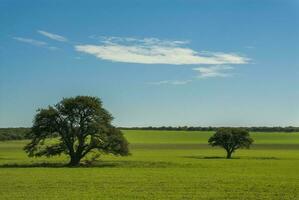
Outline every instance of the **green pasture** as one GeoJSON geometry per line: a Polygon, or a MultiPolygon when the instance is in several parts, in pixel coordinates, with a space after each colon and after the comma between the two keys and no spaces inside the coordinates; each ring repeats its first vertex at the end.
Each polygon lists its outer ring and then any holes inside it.
{"type": "Polygon", "coordinates": [[[47,158],[28,158],[21,149],[28,141],[14,141],[0,142],[0,199],[129,199],[232,199],[246,199],[290,200],[299,199],[299,133],[250,133],[256,142],[250,150],[239,150],[233,155],[234,159],[228,160],[224,159],[225,153],[222,149],[209,147],[206,142],[213,132],[157,131],[125,130],[125,136],[129,140],[132,155],[127,157],[115,157],[107,155],[103,156],[101,160],[92,166],[76,168],[68,168],[63,165],[67,162],[65,157],[47,158]]]}

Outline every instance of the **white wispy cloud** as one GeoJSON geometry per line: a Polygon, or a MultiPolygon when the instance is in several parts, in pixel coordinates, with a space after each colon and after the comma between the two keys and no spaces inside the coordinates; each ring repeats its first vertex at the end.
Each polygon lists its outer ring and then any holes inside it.
{"type": "Polygon", "coordinates": [[[254,49],[256,47],[254,46],[245,46],[245,48],[250,49],[254,49]]]}
{"type": "Polygon", "coordinates": [[[30,44],[36,46],[45,46],[48,44],[45,42],[29,38],[18,37],[14,37],[12,38],[18,41],[30,44]]]}
{"type": "Polygon", "coordinates": [[[148,84],[155,85],[163,85],[167,84],[174,85],[184,85],[189,83],[193,80],[162,80],[164,81],[151,82],[148,84]]]}
{"type": "Polygon", "coordinates": [[[48,46],[47,48],[54,51],[57,50],[61,49],[60,48],[53,46],[48,46]]]}
{"type": "Polygon", "coordinates": [[[155,38],[146,38],[142,39],[113,37],[101,37],[101,43],[100,45],[88,44],[76,45],[74,50],[93,55],[100,59],[118,62],[132,63],[149,64],[167,64],[176,65],[199,64],[244,64],[248,63],[249,59],[239,55],[231,53],[196,51],[190,48],[184,47],[189,41],[180,41],[162,40],[155,38]]]}
{"type": "Polygon", "coordinates": [[[65,37],[57,34],[56,34],[48,32],[42,30],[38,30],[37,32],[42,35],[47,37],[53,40],[59,41],[61,42],[65,42],[69,40],[65,37]]]}
{"type": "Polygon", "coordinates": [[[176,46],[186,44],[190,42],[186,40],[183,41],[179,40],[163,40],[156,38],[150,37],[152,38],[145,38],[141,39],[132,37],[112,37],[114,36],[107,37],[101,36],[99,37],[95,36],[91,36],[91,38],[96,39],[101,42],[107,44],[112,44],[119,43],[128,45],[132,45],[133,44],[142,46],[146,45],[154,45],[158,44],[164,46],[176,46]]]}
{"type": "Polygon", "coordinates": [[[46,42],[33,39],[29,38],[17,37],[13,37],[13,39],[18,41],[21,42],[29,44],[35,46],[45,48],[51,50],[59,50],[59,48],[54,46],[51,46],[47,43],[46,42]]]}
{"type": "Polygon", "coordinates": [[[198,78],[204,78],[221,77],[228,77],[233,75],[228,71],[235,69],[233,67],[224,65],[215,65],[217,66],[204,67],[200,67],[192,69],[199,72],[198,78]]]}
{"type": "MultiPolygon", "coordinates": [[[[201,78],[224,77],[232,76],[231,72],[234,68],[230,65],[239,64],[245,64],[249,63],[250,59],[244,56],[232,53],[197,51],[187,47],[189,41],[175,40],[162,40],[155,38],[146,38],[140,39],[132,37],[104,37],[90,36],[89,38],[98,40],[99,44],[87,44],[75,45],[74,47],[76,51],[86,53],[97,57],[104,60],[108,60],[116,62],[150,64],[190,65],[200,64],[199,65],[204,65],[193,69],[193,70],[198,72],[198,77],[201,78]]],[[[29,38],[17,37],[13,37],[15,40],[37,46],[53,50],[57,50],[58,48],[45,42],[29,38]]],[[[194,80],[163,80],[147,83],[154,85],[186,85],[194,80]]],[[[51,39],[63,42],[68,41],[66,37],[40,30],[37,31],[39,33],[51,39]]],[[[82,59],[78,55],[75,59],[82,59]]]]}

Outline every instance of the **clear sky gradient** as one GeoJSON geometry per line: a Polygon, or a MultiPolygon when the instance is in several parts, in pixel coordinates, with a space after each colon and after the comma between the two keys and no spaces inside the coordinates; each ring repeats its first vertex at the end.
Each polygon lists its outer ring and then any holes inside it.
{"type": "Polygon", "coordinates": [[[120,126],[184,126],[299,126],[299,0],[293,0],[252,0],[248,1],[216,0],[194,1],[196,0],[106,1],[41,0],[37,1],[0,0],[0,127],[31,126],[34,115],[38,108],[54,104],[64,97],[83,95],[99,96],[103,101],[105,106],[115,117],[114,124],[120,126]]]}

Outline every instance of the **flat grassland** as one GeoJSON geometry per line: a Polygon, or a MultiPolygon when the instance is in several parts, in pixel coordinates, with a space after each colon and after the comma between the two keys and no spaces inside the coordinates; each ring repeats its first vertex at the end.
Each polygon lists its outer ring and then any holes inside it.
{"type": "Polygon", "coordinates": [[[0,142],[0,199],[113,199],[212,199],[234,199],[243,200],[258,199],[281,200],[287,199],[291,200],[299,199],[299,133],[250,133],[256,142],[250,150],[239,150],[233,155],[234,159],[228,160],[224,159],[225,153],[223,149],[210,147],[206,142],[213,132],[156,131],[126,130],[125,135],[129,141],[132,155],[127,157],[116,157],[104,155],[100,161],[89,167],[68,168],[61,165],[67,162],[66,157],[46,158],[28,158],[21,149],[27,141],[16,141],[0,142]]]}

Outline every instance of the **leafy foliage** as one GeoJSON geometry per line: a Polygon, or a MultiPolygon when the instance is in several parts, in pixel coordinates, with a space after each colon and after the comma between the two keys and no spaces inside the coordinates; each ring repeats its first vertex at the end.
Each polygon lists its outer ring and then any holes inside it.
{"type": "Polygon", "coordinates": [[[67,154],[70,158],[70,165],[78,165],[81,159],[91,152],[96,151],[102,153],[111,153],[111,154],[124,156],[129,154],[128,143],[124,137],[120,130],[111,125],[112,117],[110,113],[102,107],[102,103],[99,98],[86,96],[78,96],[73,98],[65,98],[60,102],[54,106],[50,106],[45,109],[39,109],[35,117],[33,126],[31,130],[32,140],[24,149],[28,154],[30,156],[48,156],[54,156],[62,154],[67,154]]]}
{"type": "Polygon", "coordinates": [[[218,146],[222,147],[226,150],[227,154],[227,158],[229,159],[234,151],[239,148],[249,148],[252,143],[253,143],[253,139],[250,136],[248,131],[244,129],[236,128],[219,128],[213,136],[209,138],[209,144],[213,146],[218,146]]]}

